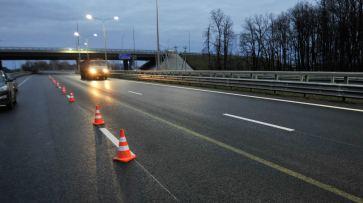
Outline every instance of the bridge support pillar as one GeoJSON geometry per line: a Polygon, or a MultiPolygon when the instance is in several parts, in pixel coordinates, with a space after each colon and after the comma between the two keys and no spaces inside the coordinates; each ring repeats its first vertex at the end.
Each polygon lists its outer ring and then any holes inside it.
{"type": "Polygon", "coordinates": [[[129,60],[123,60],[124,71],[125,70],[129,70],[129,62],[128,64],[129,60]]]}

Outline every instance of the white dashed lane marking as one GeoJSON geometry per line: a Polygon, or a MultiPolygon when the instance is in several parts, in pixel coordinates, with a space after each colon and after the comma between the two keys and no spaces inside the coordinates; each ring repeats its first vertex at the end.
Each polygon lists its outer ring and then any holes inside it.
{"type": "Polygon", "coordinates": [[[259,124],[264,125],[271,127],[272,127],[288,131],[294,131],[296,130],[292,129],[276,125],[263,122],[255,120],[245,118],[229,114],[223,114],[223,115],[235,118],[242,120],[243,120],[259,124]]]}

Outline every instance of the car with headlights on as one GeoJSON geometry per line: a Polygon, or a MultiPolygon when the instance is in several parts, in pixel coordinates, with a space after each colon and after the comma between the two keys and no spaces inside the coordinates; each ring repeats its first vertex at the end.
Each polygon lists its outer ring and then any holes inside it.
{"type": "Polygon", "coordinates": [[[18,91],[18,84],[15,77],[14,79],[11,73],[6,73],[7,78],[13,80],[13,84],[16,91],[17,93],[18,91]]]}
{"type": "Polygon", "coordinates": [[[4,72],[0,70],[0,105],[5,105],[9,108],[11,109],[13,108],[15,103],[17,103],[16,96],[16,91],[13,83],[14,79],[9,79],[4,72]]]}
{"type": "Polygon", "coordinates": [[[106,60],[100,59],[87,59],[81,62],[80,63],[80,69],[81,79],[85,79],[89,80],[96,79],[107,79],[108,75],[108,65],[106,60]]]}

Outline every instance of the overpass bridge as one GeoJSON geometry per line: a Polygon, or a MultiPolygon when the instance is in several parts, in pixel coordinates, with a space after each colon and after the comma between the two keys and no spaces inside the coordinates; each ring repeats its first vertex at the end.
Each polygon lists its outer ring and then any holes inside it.
{"type": "MultiPolygon", "coordinates": [[[[77,48],[63,48],[41,47],[0,47],[0,60],[74,60],[78,61],[79,55],[81,60],[87,59],[87,51],[90,58],[105,58],[105,49],[93,48],[86,49],[82,48],[79,52],[77,48]]],[[[119,53],[127,53],[133,56],[136,56],[136,60],[144,60],[151,61],[155,63],[157,54],[156,50],[141,50],[119,49],[107,49],[107,60],[119,60],[119,53]]],[[[125,65],[125,70],[129,70],[127,65],[130,60],[123,60],[125,65]]]]}

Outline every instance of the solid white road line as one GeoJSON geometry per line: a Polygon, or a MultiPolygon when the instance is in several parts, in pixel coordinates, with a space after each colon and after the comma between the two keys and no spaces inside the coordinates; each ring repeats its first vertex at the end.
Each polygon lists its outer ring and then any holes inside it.
{"type": "Polygon", "coordinates": [[[68,95],[67,96],[70,100],[70,95],[68,95]]]}
{"type": "Polygon", "coordinates": [[[119,140],[117,140],[117,138],[113,135],[105,128],[100,128],[100,129],[103,133],[104,134],[109,138],[111,142],[115,144],[116,147],[119,147],[119,140]]]}
{"type": "Polygon", "coordinates": [[[267,123],[259,121],[254,120],[241,117],[229,114],[223,114],[223,115],[239,119],[247,121],[256,123],[272,127],[288,131],[294,131],[296,130],[292,129],[280,126],[267,123]]]}
{"type": "Polygon", "coordinates": [[[140,83],[143,84],[159,86],[162,86],[175,88],[184,89],[196,91],[209,92],[213,93],[230,95],[237,96],[253,98],[269,100],[276,101],[292,103],[307,105],[316,106],[321,107],[338,109],[345,110],[361,112],[363,112],[363,110],[359,109],[348,108],[342,107],[333,106],[316,104],[312,103],[299,102],[295,101],[278,99],[263,97],[247,95],[224,92],[221,92],[208,90],[193,88],[180,87],[167,85],[156,84],[143,82],[129,81],[128,82],[140,83]]]}
{"type": "Polygon", "coordinates": [[[17,86],[19,87],[32,77],[36,76],[34,75],[30,77],[29,77],[20,84],[17,86]]]}
{"type": "Polygon", "coordinates": [[[152,175],[138,162],[137,161],[136,159],[135,162],[141,166],[155,181],[164,189],[177,201],[179,200],[168,190],[166,189],[168,188],[166,188],[152,175]]]}
{"type": "Polygon", "coordinates": [[[128,92],[135,94],[141,95],[143,94],[135,92],[129,91],[128,92]]]}
{"type": "MultiPolygon", "coordinates": [[[[104,134],[109,138],[111,142],[115,144],[116,147],[119,147],[119,140],[105,128],[99,128],[103,133],[104,134]]],[[[177,201],[179,200],[166,188],[151,174],[136,160],[134,160],[137,164],[153,178],[161,187],[165,190],[177,201]]],[[[134,154],[130,149],[131,154],[134,155],[134,154]]]]}

